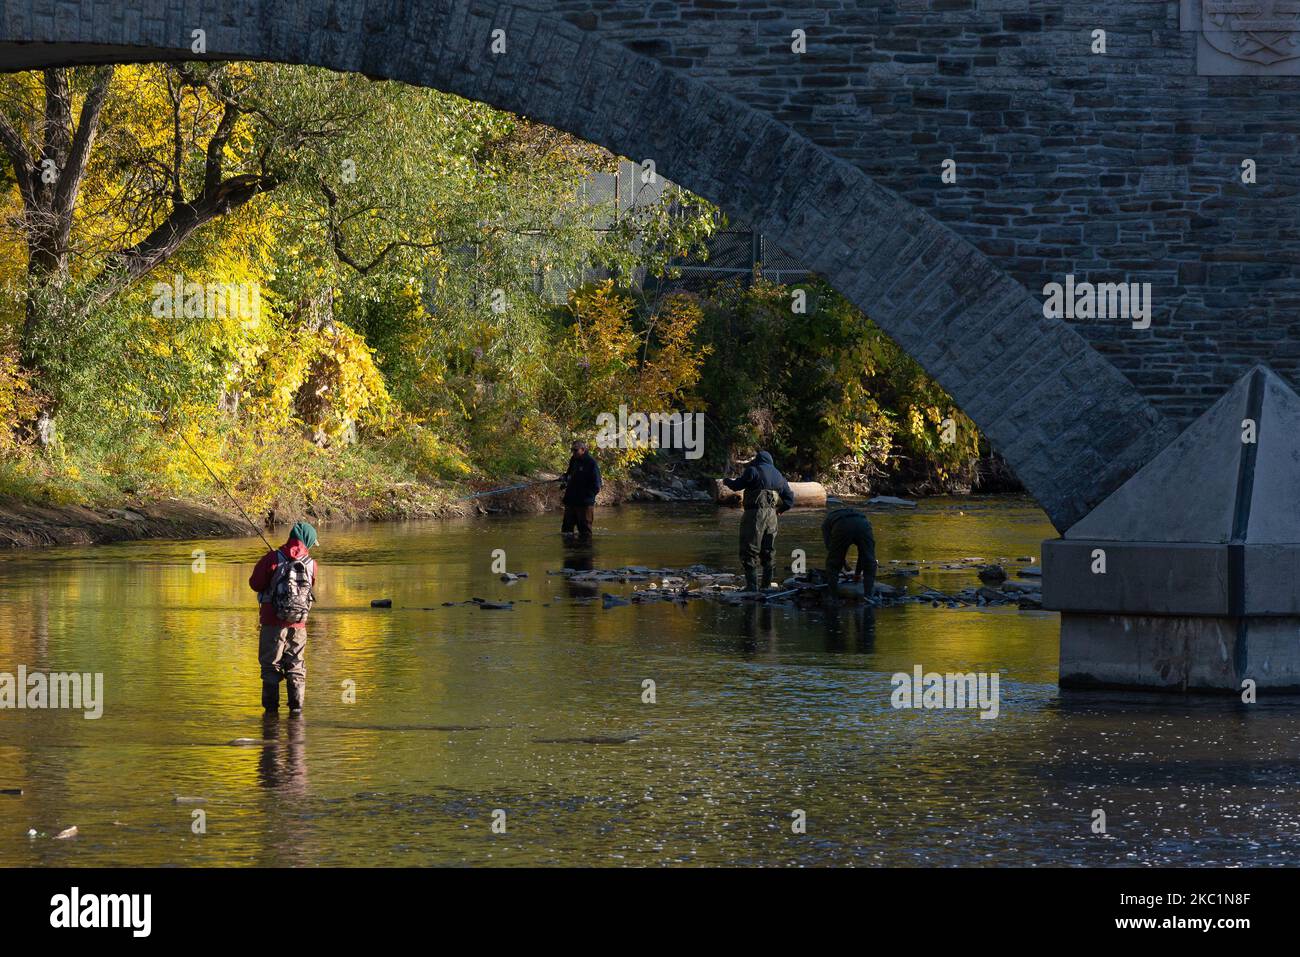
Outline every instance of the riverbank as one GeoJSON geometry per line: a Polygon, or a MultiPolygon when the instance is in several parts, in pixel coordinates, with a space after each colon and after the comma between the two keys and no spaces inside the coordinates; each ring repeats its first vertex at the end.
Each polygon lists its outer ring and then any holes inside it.
{"type": "Polygon", "coordinates": [[[193,502],[171,501],[144,503],[124,503],[123,507],[95,508],[78,505],[41,505],[0,497],[0,549],[98,544],[149,539],[209,538],[252,534],[252,529],[242,518],[193,502]]]}
{"type": "MultiPolygon", "coordinates": [[[[130,541],[251,536],[258,531],[219,493],[211,499],[151,499],[132,494],[85,502],[35,501],[21,496],[0,494],[0,550],[101,544],[130,541]]],[[[262,530],[304,519],[323,527],[338,524],[456,518],[477,515],[540,514],[561,508],[561,494],[552,472],[528,476],[510,476],[463,485],[436,486],[412,482],[390,486],[383,495],[360,502],[331,496],[295,512],[273,510],[265,515],[262,530]],[[478,493],[517,484],[525,487],[496,495],[475,497],[478,493]]],[[[714,502],[714,494],[697,478],[659,474],[607,479],[596,503],[603,508],[632,503],[688,504],[714,502]]]]}
{"type": "MultiPolygon", "coordinates": [[[[0,495],[0,550],[102,544],[128,541],[236,537],[255,534],[257,530],[226,502],[173,499],[149,500],[128,496],[105,503],[80,504],[31,501],[10,495],[0,495]]],[[[265,528],[305,518],[325,528],[334,523],[380,522],[463,517],[473,515],[542,513],[560,508],[559,487],[548,482],[556,476],[544,475],[478,481],[472,486],[437,487],[413,484],[390,488],[385,501],[374,503],[323,502],[299,515],[268,514],[265,528]],[[542,483],[496,496],[472,498],[477,492],[528,482],[542,483]]],[[[697,498],[707,500],[709,495],[677,489],[662,491],[622,479],[607,482],[597,504],[611,506],[633,501],[682,501],[697,498]]]]}

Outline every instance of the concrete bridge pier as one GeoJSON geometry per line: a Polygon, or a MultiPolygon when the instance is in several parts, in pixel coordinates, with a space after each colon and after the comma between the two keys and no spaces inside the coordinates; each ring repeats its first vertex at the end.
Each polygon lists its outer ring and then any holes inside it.
{"type": "Polygon", "coordinates": [[[1058,539],[1043,543],[1044,606],[1061,612],[1060,686],[1240,693],[1249,678],[1260,689],[1300,691],[1300,431],[1300,396],[1274,372],[1261,365],[1251,370],[1170,445],[1058,539]]]}

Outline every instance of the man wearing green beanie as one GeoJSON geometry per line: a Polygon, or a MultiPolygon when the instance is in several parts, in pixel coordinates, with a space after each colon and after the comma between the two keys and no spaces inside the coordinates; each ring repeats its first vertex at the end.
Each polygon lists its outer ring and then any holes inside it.
{"type": "Polygon", "coordinates": [[[301,713],[304,704],[306,671],[305,664],[306,620],[313,602],[317,567],[308,550],[317,544],[317,533],[313,526],[305,522],[298,522],[293,527],[285,544],[263,556],[256,565],[249,580],[250,587],[258,594],[260,614],[259,660],[263,685],[262,701],[265,711],[276,712],[279,706],[279,682],[286,680],[290,715],[301,713]]]}

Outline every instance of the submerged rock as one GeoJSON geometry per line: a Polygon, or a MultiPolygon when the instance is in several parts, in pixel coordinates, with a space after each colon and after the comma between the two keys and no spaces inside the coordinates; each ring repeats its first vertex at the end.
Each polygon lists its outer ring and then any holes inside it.
{"type": "Polygon", "coordinates": [[[1020,593],[1025,592],[1033,592],[1041,590],[1041,582],[1021,580],[1008,580],[1000,586],[1004,592],[1020,593]]]}
{"type": "MultiPolygon", "coordinates": [[[[661,603],[685,604],[702,598],[736,606],[754,602],[793,608],[807,608],[827,602],[820,573],[786,577],[780,584],[760,592],[744,591],[738,575],[698,564],[682,569],[629,566],[613,569],[560,570],[549,574],[563,574],[571,588],[589,588],[595,593],[590,598],[572,595],[567,598],[556,596],[554,601],[581,604],[595,601],[599,596],[604,608],[661,603]],[[598,590],[603,583],[638,583],[629,598],[598,590]]],[[[966,588],[952,595],[925,584],[916,595],[909,594],[907,584],[876,582],[871,596],[864,596],[861,582],[853,582],[851,576],[841,578],[840,602],[849,605],[865,603],[878,607],[925,603],[937,608],[941,603],[949,607],[1021,604],[1025,608],[1037,607],[1034,601],[1040,601],[1038,580],[1009,582],[994,575],[984,589],[966,588]]],[[[922,570],[944,569],[966,571],[988,560],[970,556],[946,561],[916,560],[892,560],[882,578],[912,578],[922,570]]],[[[1004,572],[1011,559],[999,558],[993,567],[1004,572]]],[[[1027,571],[1032,577],[1037,568],[1027,571]]]]}

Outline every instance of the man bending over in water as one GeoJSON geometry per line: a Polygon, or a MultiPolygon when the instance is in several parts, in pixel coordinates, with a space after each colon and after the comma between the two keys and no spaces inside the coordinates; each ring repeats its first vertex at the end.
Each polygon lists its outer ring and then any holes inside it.
{"type": "Polygon", "coordinates": [[[825,571],[829,594],[833,598],[839,597],[839,575],[846,567],[846,560],[849,549],[856,546],[858,554],[854,582],[863,582],[864,596],[870,600],[874,587],[874,581],[878,565],[875,555],[875,546],[873,529],[865,514],[854,508],[839,508],[829,512],[823,523],[822,532],[827,552],[827,558],[825,571]]]}

